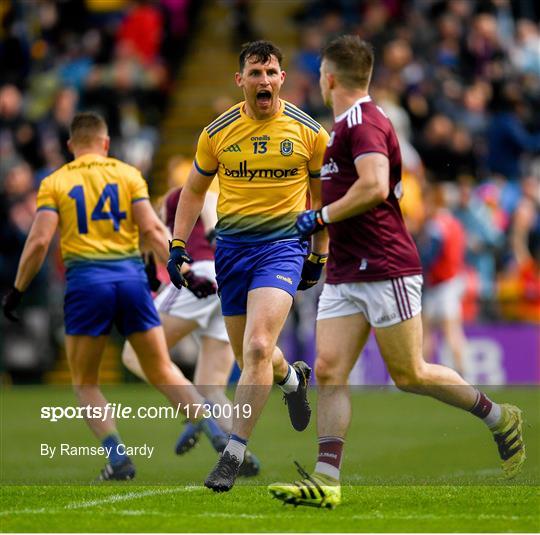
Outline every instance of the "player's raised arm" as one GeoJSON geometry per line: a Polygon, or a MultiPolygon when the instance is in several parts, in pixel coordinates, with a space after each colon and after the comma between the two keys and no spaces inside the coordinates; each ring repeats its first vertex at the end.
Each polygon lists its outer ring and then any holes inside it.
{"type": "Polygon", "coordinates": [[[386,155],[379,153],[371,153],[358,157],[355,162],[358,178],[343,197],[319,209],[307,210],[298,216],[296,225],[300,233],[305,236],[318,236],[328,223],[335,223],[359,215],[373,208],[386,200],[389,194],[389,161],[386,155]]]}
{"type": "Polygon", "coordinates": [[[59,217],[57,212],[52,210],[43,210],[38,212],[33,223],[22,253],[19,264],[14,285],[4,298],[2,304],[6,317],[13,321],[18,321],[13,312],[20,302],[22,295],[29,285],[40,269],[45,259],[49,246],[58,225],[59,217]]]}
{"type": "Polygon", "coordinates": [[[384,154],[376,153],[371,153],[356,159],[355,166],[358,174],[358,178],[343,197],[332,203],[327,206],[327,214],[323,214],[326,223],[331,222],[338,222],[363,213],[383,202],[389,196],[389,160],[384,154]]]}

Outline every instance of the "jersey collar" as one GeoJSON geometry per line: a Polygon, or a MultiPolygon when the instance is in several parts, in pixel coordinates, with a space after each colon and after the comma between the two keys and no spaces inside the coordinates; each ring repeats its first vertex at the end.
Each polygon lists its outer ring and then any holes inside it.
{"type": "Polygon", "coordinates": [[[264,123],[275,119],[280,116],[283,112],[285,103],[283,99],[279,99],[280,106],[277,112],[269,118],[260,120],[254,119],[247,115],[245,111],[245,106],[246,104],[244,100],[241,104],[240,109],[242,117],[247,121],[255,123],[264,123]]]}
{"type": "Polygon", "coordinates": [[[370,102],[372,98],[368,95],[365,96],[359,99],[351,106],[345,111],[339,115],[335,117],[335,121],[336,123],[344,119],[352,109],[353,108],[358,105],[366,102],[370,102]]]}

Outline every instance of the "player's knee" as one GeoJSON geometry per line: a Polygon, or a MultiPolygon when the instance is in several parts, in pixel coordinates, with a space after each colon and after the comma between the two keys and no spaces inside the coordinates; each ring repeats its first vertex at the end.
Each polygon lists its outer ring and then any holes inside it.
{"type": "Polygon", "coordinates": [[[178,380],[174,373],[172,366],[170,362],[160,362],[151,366],[143,367],[143,371],[151,384],[155,386],[176,384],[178,380]]]}
{"type": "Polygon", "coordinates": [[[326,358],[319,355],[317,358],[315,365],[315,373],[317,382],[319,385],[330,384],[341,384],[339,375],[337,367],[333,362],[333,358],[326,358]]]}
{"type": "Polygon", "coordinates": [[[271,359],[273,354],[274,346],[267,337],[263,336],[253,336],[248,342],[246,346],[246,353],[245,358],[251,361],[259,362],[271,359]]]}
{"type": "Polygon", "coordinates": [[[71,380],[74,390],[84,387],[90,388],[99,384],[99,375],[97,370],[88,371],[86,370],[79,370],[75,368],[71,368],[71,380]]]}
{"type": "Polygon", "coordinates": [[[404,391],[411,392],[415,392],[422,388],[426,381],[426,379],[423,366],[415,366],[408,368],[404,368],[397,370],[390,370],[391,377],[398,388],[404,391]]]}

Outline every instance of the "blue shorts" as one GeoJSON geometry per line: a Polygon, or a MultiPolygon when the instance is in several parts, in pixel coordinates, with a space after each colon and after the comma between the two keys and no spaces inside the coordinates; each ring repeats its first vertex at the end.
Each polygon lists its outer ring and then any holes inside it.
{"type": "Polygon", "coordinates": [[[265,243],[251,246],[232,247],[218,243],[215,255],[216,275],[221,301],[222,312],[224,316],[245,315],[247,308],[247,295],[250,290],[262,287],[280,288],[294,297],[301,278],[301,273],[306,251],[305,245],[296,240],[265,243]]]}
{"type": "MultiPolygon", "coordinates": [[[[142,266],[131,267],[123,273],[123,280],[113,275],[110,269],[96,267],[95,265],[77,268],[76,272],[68,271],[64,308],[66,334],[96,336],[109,334],[114,323],[122,336],[128,336],[133,333],[146,331],[161,324],[159,316],[154,305],[144,269],[142,266]]],[[[116,265],[114,273],[118,273],[118,265],[116,265]]]]}

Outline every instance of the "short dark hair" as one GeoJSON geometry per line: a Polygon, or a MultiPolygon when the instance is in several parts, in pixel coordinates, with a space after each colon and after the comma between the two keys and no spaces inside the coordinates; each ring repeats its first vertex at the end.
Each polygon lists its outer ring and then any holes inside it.
{"type": "Polygon", "coordinates": [[[242,49],[239,56],[239,68],[241,73],[245,66],[246,60],[249,58],[254,58],[257,62],[266,63],[270,60],[272,55],[276,57],[281,67],[281,65],[283,58],[282,52],[279,48],[269,41],[261,40],[249,42],[242,45],[242,49]]]}
{"type": "Polygon", "coordinates": [[[88,145],[93,143],[97,137],[101,134],[107,135],[108,130],[107,125],[102,116],[94,112],[79,112],[74,117],[70,126],[70,137],[72,142],[78,145],[88,145]]]}
{"type": "Polygon", "coordinates": [[[322,49],[322,58],[328,60],[334,65],[336,78],[346,89],[367,88],[370,80],[374,62],[374,53],[372,45],[355,35],[343,35],[333,40],[322,49]]]}

